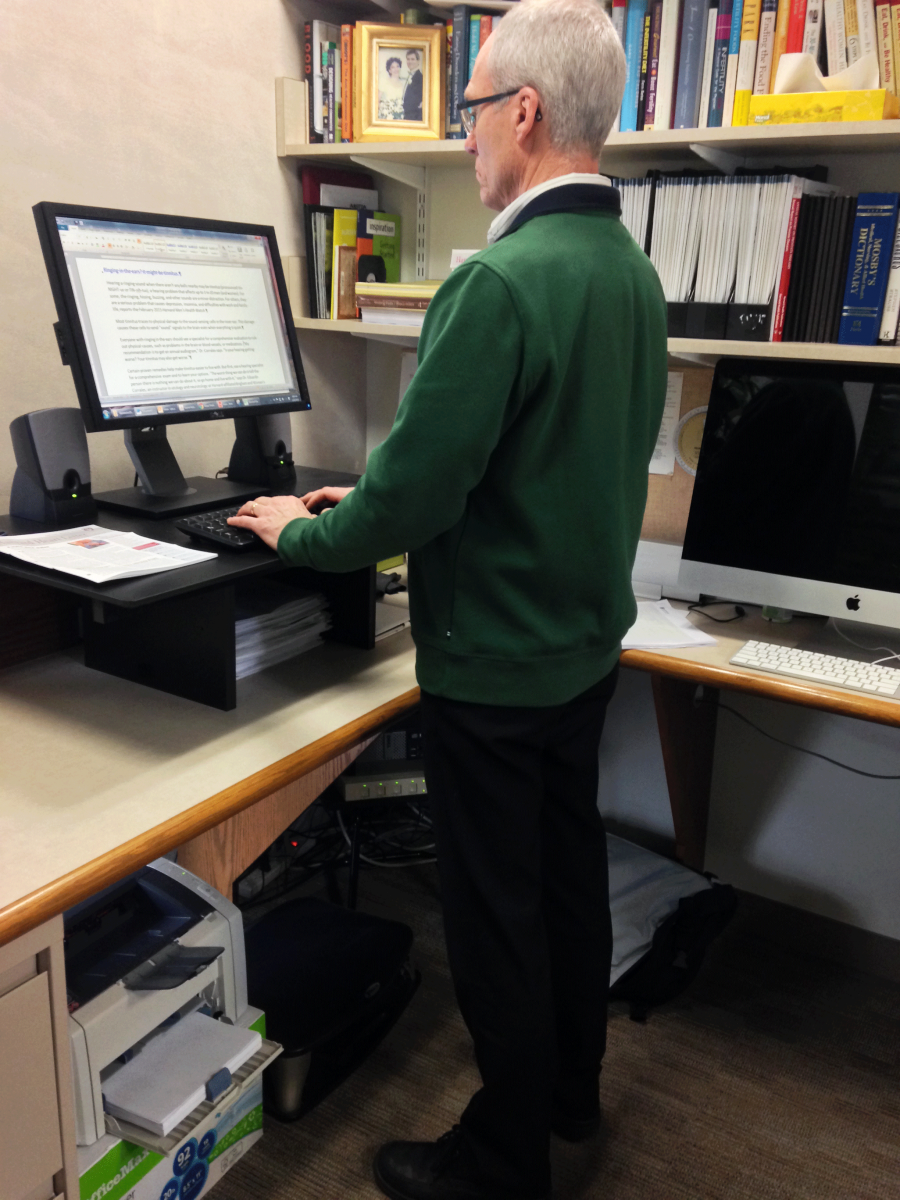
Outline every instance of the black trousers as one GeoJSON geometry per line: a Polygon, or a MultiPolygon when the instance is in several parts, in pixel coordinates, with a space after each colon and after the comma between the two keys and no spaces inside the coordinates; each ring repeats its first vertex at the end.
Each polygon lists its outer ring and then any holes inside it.
{"type": "Polygon", "coordinates": [[[435,832],[448,957],[460,1009],[473,1040],[482,1085],[460,1118],[464,1142],[477,1171],[499,1187],[528,1193],[549,1188],[550,1111],[553,1101],[576,1113],[597,1104],[599,1071],[606,1044],[606,1008],[612,947],[605,832],[597,806],[598,749],[607,707],[615,688],[617,671],[565,705],[541,708],[503,707],[452,701],[423,692],[421,700],[426,774],[435,832]]]}

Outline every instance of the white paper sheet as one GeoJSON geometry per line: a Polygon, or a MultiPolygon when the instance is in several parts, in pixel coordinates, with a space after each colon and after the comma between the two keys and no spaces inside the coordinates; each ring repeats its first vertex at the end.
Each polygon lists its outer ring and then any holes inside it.
{"type": "Polygon", "coordinates": [[[716,645],[716,639],[693,626],[686,615],[673,609],[667,600],[638,602],[638,618],[623,639],[623,649],[657,649],[686,647],[696,645],[716,645]]]}
{"type": "Polygon", "coordinates": [[[129,532],[105,529],[92,524],[67,530],[0,538],[0,551],[34,565],[73,575],[93,583],[103,583],[165,571],[191,565],[217,557],[215,552],[200,551],[129,532]]]}
{"type": "Polygon", "coordinates": [[[263,1042],[259,1032],[231,1026],[199,1013],[192,1013],[152,1038],[125,1064],[112,1070],[102,1085],[105,1109],[113,1116],[133,1123],[164,1137],[206,1098],[206,1082],[223,1067],[234,1072],[257,1052],[263,1042]]]}
{"type": "Polygon", "coordinates": [[[649,473],[673,476],[675,463],[675,432],[679,418],[684,376],[683,372],[669,372],[663,417],[656,445],[649,466],[649,473]]]}

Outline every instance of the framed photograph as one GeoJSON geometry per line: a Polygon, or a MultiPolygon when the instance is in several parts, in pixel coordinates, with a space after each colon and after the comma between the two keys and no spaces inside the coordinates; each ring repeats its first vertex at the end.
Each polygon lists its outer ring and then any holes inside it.
{"type": "Polygon", "coordinates": [[[360,122],[359,141],[411,140],[442,139],[444,135],[445,51],[444,43],[445,31],[444,25],[384,25],[361,22],[356,25],[360,33],[360,122]]]}

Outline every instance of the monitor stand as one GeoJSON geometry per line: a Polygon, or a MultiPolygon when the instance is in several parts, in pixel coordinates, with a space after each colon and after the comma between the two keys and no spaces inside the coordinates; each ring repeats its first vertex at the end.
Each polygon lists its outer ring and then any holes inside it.
{"type": "Polygon", "coordinates": [[[172,518],[212,508],[239,504],[270,491],[264,485],[203,477],[184,478],[167,438],[166,425],[140,429],[125,430],[126,446],[141,485],[94,494],[94,499],[99,507],[132,514],[145,518],[172,518]]]}

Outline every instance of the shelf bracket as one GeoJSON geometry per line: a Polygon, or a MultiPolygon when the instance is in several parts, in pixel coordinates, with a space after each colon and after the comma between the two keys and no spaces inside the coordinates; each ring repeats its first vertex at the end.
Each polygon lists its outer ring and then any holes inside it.
{"type": "Polygon", "coordinates": [[[426,184],[425,168],[401,163],[386,161],[380,157],[378,158],[355,154],[350,156],[351,161],[369,172],[380,174],[409,186],[418,191],[424,191],[426,184]]]}
{"type": "Polygon", "coordinates": [[[415,279],[420,280],[426,279],[427,217],[426,186],[426,168],[412,165],[388,161],[363,155],[351,155],[351,161],[370,172],[380,174],[413,188],[416,192],[415,279]]]}
{"type": "Polygon", "coordinates": [[[729,175],[734,174],[736,168],[745,164],[746,158],[707,144],[697,143],[691,143],[688,148],[699,157],[718,169],[729,175]]]}

